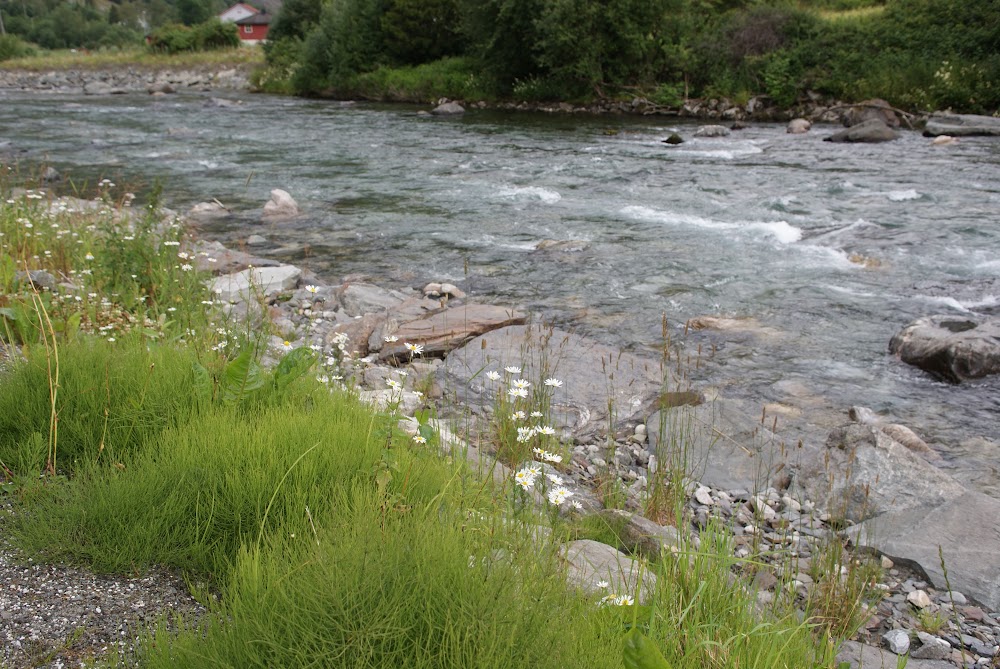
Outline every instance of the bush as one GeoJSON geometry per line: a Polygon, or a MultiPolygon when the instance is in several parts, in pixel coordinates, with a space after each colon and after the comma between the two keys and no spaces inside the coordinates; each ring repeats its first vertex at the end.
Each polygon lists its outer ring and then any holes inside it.
{"type": "Polygon", "coordinates": [[[0,35],[0,62],[16,58],[31,56],[35,54],[35,49],[29,44],[15,35],[0,35]]]}
{"type": "Polygon", "coordinates": [[[154,51],[165,52],[171,54],[189,51],[204,51],[239,47],[240,42],[237,25],[230,23],[223,23],[218,18],[214,18],[193,27],[176,24],[167,25],[157,29],[149,37],[149,48],[154,51]]]}

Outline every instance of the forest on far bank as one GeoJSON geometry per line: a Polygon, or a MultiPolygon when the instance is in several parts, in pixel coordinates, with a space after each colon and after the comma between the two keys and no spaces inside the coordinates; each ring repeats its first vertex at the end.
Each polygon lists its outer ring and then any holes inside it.
{"type": "MultiPolygon", "coordinates": [[[[994,0],[283,0],[245,0],[273,14],[266,50],[267,64],[255,78],[264,91],[298,95],[424,102],[442,97],[466,100],[585,103],[643,97],[655,104],[673,107],[690,98],[726,98],[738,104],[763,94],[779,106],[790,107],[812,95],[853,102],[877,96],[912,111],[944,109],[989,114],[1000,112],[1000,4],[994,0]]],[[[145,36],[167,26],[202,24],[233,3],[221,0],[0,0],[0,61],[36,48],[116,49],[141,45],[145,36]]]]}
{"type": "Polygon", "coordinates": [[[898,106],[915,110],[951,108],[959,112],[994,113],[1000,106],[1000,2],[986,0],[610,0],[285,0],[266,47],[270,69],[260,78],[264,88],[303,95],[385,99],[430,99],[440,96],[469,100],[564,101],[585,103],[603,99],[631,99],[637,96],[671,107],[690,97],[724,97],[739,103],[762,93],[786,108],[810,93],[851,101],[881,96],[898,106]]]}

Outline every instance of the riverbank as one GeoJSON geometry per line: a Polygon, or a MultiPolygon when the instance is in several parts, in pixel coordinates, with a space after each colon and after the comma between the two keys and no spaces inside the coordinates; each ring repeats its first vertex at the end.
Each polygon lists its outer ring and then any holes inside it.
{"type": "MultiPolygon", "coordinates": [[[[943,659],[963,667],[987,663],[996,652],[997,616],[975,606],[953,588],[936,589],[927,579],[882,560],[877,575],[829,546],[840,546],[835,527],[843,523],[842,511],[830,513],[794,491],[773,458],[781,440],[760,425],[754,408],[692,390],[662,398],[659,371],[649,375],[639,369],[659,367],[567,333],[542,329],[537,337],[509,320],[528,317],[508,309],[492,311],[447,282],[432,283],[420,291],[391,289],[353,281],[326,286],[300,269],[210,244],[194,244],[179,248],[182,260],[195,259],[202,270],[217,275],[212,284],[223,309],[232,315],[254,314],[243,277],[257,276],[274,330],[270,355],[281,356],[285,348],[304,350],[315,345],[328,357],[326,383],[350,382],[375,406],[397,403],[401,413],[419,417],[430,399],[438,415],[456,414],[457,422],[429,424],[425,418],[403,424],[410,433],[422,437],[426,425],[450,452],[479,454],[478,467],[483,467],[503,407],[488,408],[503,397],[503,387],[489,389],[490,372],[501,378],[514,365],[536,386],[555,389],[547,410],[560,434],[564,463],[551,471],[587,515],[628,520],[623,524],[603,521],[616,529],[613,543],[627,552],[614,558],[618,563],[672,547],[683,552],[705,550],[696,539],[714,520],[732,532],[733,570],[751,579],[753,596],[763,611],[792,593],[791,605],[809,612],[810,602],[824,601],[837,583],[871,587],[853,580],[864,574],[876,579],[887,596],[881,600],[847,600],[847,617],[863,623],[861,639],[876,642],[896,628],[923,631],[909,666],[930,669],[943,659]],[[615,509],[649,512],[658,489],[655,479],[675,471],[673,494],[682,511],[679,531],[615,509]],[[686,460],[673,460],[663,435],[672,433],[684,425],[686,460]],[[614,358],[619,386],[586,374],[603,375],[614,358]],[[693,465],[705,456],[705,468],[696,475],[676,467],[693,465]],[[740,457],[740,453],[755,453],[768,472],[740,457]],[[654,420],[648,403],[659,396],[660,417],[654,420]],[[599,414],[609,403],[616,407],[616,418],[599,414]],[[468,439],[486,439],[485,443],[449,437],[456,429],[468,439]],[[462,407],[446,399],[465,393],[462,407]],[[423,347],[419,357],[402,343],[423,347]],[[601,427],[615,425],[611,435],[601,427]]],[[[270,207],[264,215],[293,220],[297,212],[270,207]]],[[[906,653],[900,633],[885,639],[895,652],[906,653]]],[[[486,468],[507,478],[514,472],[487,463],[486,468]]],[[[963,578],[953,564],[949,566],[953,584],[963,578]]],[[[201,214],[228,215],[223,211],[203,206],[201,214]]],[[[62,208],[75,209],[75,202],[62,200],[62,208]]],[[[858,653],[879,652],[847,645],[858,653]]],[[[672,503],[659,508],[672,515],[672,503]]]]}

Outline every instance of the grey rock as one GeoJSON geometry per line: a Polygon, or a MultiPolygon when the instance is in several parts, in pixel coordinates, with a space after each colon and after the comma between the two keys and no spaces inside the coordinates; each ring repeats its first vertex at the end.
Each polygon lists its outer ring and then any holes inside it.
{"type": "Polygon", "coordinates": [[[474,339],[448,356],[444,369],[446,387],[455,389],[461,400],[472,406],[492,405],[499,386],[485,378],[488,371],[502,371],[505,366],[514,365],[522,367],[522,377],[539,384],[546,378],[555,377],[565,384],[552,395],[551,414],[555,419],[555,427],[571,431],[583,442],[609,426],[609,407],[616,426],[635,423],[655,397],[661,386],[659,366],[655,360],[642,358],[565,331],[536,325],[518,325],[492,331],[474,339]]]}
{"type": "Polygon", "coordinates": [[[441,103],[431,111],[431,114],[438,115],[457,115],[464,114],[465,110],[459,103],[452,101],[441,103]]]}
{"type": "Polygon", "coordinates": [[[214,200],[213,202],[203,202],[193,205],[187,213],[188,217],[203,219],[209,219],[227,216],[231,213],[229,209],[214,200]]]}
{"type": "MultiPolygon", "coordinates": [[[[852,529],[851,533],[860,546],[870,547],[890,556],[898,563],[916,565],[924,571],[937,589],[944,590],[948,588],[941,564],[942,554],[951,586],[962,591],[968,597],[996,610],[1000,609],[1000,581],[997,577],[996,556],[1000,554],[1000,531],[996,522],[1000,515],[1000,500],[974,491],[964,491],[957,495],[950,492],[938,503],[924,503],[886,512],[852,529]]],[[[929,497],[934,491],[926,491],[929,497]]]]}
{"type": "Polygon", "coordinates": [[[859,522],[887,513],[913,509],[929,509],[962,495],[965,489],[955,480],[923,459],[914,457],[908,449],[874,426],[859,424],[849,424],[833,430],[828,437],[825,452],[816,453],[800,464],[796,479],[807,496],[836,517],[859,522]]]}
{"type": "MultiPolygon", "coordinates": [[[[898,656],[885,650],[853,641],[846,641],[842,646],[835,659],[836,663],[847,662],[852,669],[898,669],[898,656]]],[[[949,662],[937,660],[918,660],[912,659],[907,662],[907,669],[954,669],[954,665],[949,662]]]]}
{"type": "Polygon", "coordinates": [[[899,138],[899,134],[882,121],[878,119],[871,119],[824,138],[824,141],[839,143],[876,143],[894,140],[899,138]]]}
{"type": "Polygon", "coordinates": [[[663,526],[643,516],[619,509],[607,509],[600,513],[608,519],[609,525],[613,528],[620,528],[619,534],[623,547],[632,554],[639,554],[651,559],[656,559],[662,556],[665,551],[682,548],[682,540],[677,529],[671,526],[663,526]]]}
{"type": "Polygon", "coordinates": [[[801,118],[796,118],[789,122],[786,127],[786,133],[793,134],[804,134],[808,132],[812,124],[809,120],[801,118]]]}
{"type": "Polygon", "coordinates": [[[939,660],[945,660],[950,656],[952,648],[950,644],[946,641],[923,631],[917,633],[922,646],[912,651],[911,656],[916,659],[939,660]]]}
{"type": "Polygon", "coordinates": [[[561,556],[567,563],[567,581],[591,594],[637,595],[638,602],[644,601],[655,591],[656,577],[650,570],[641,568],[639,563],[613,547],[591,540],[578,540],[562,545],[561,556]],[[609,584],[607,588],[598,587],[603,580],[609,584]]]}
{"type": "Polygon", "coordinates": [[[227,302],[239,301],[246,302],[252,302],[258,294],[268,297],[294,289],[297,285],[302,272],[299,268],[288,265],[276,267],[265,267],[249,269],[239,272],[218,277],[212,282],[211,291],[221,300],[227,302]]]}
{"type": "Polygon", "coordinates": [[[666,139],[661,142],[669,145],[678,145],[684,142],[683,138],[677,133],[671,133],[666,139]]]}
{"type": "Polygon", "coordinates": [[[62,175],[54,168],[48,165],[44,170],[42,174],[42,180],[46,183],[52,183],[57,182],[62,180],[62,175]]]}
{"type": "Polygon", "coordinates": [[[921,589],[917,589],[907,594],[906,600],[915,607],[922,609],[929,607],[932,603],[927,593],[921,589]]]}
{"type": "Polygon", "coordinates": [[[850,128],[872,120],[879,121],[891,128],[899,128],[900,120],[889,103],[881,99],[871,99],[859,103],[847,109],[843,114],[841,119],[844,126],[850,128]]]}
{"type": "Polygon", "coordinates": [[[248,237],[246,242],[248,246],[253,246],[266,245],[268,242],[267,238],[257,234],[253,234],[248,237]]]}
{"type": "Polygon", "coordinates": [[[960,136],[1000,136],[1000,118],[988,116],[935,113],[928,119],[923,134],[931,137],[935,136],[948,135],[953,137],[960,136]]]}
{"type": "Polygon", "coordinates": [[[296,216],[300,213],[298,205],[288,192],[281,189],[274,189],[270,191],[270,199],[265,204],[263,208],[263,217],[271,219],[275,219],[290,218],[296,216]]]}
{"type": "Polygon", "coordinates": [[[969,379],[980,378],[987,375],[1000,373],[1000,318],[965,316],[961,317],[941,315],[935,315],[918,319],[907,325],[890,340],[889,352],[897,356],[905,363],[916,366],[942,379],[956,383],[969,379]]]}
{"type": "Polygon", "coordinates": [[[731,133],[730,129],[724,126],[718,125],[703,125],[696,130],[694,134],[695,137],[704,138],[709,138],[728,137],[731,133]]]}
{"type": "Polygon", "coordinates": [[[546,239],[537,243],[535,247],[536,251],[562,252],[567,253],[581,252],[586,250],[590,247],[590,243],[583,240],[558,240],[546,239]]]}
{"type": "Polygon", "coordinates": [[[407,299],[407,295],[397,291],[383,288],[371,284],[359,283],[348,283],[343,286],[339,292],[338,297],[346,313],[351,316],[360,316],[367,313],[385,312],[399,306],[407,299]]]}
{"type": "Polygon", "coordinates": [[[901,629],[894,629],[883,634],[883,638],[889,650],[898,655],[904,655],[909,651],[910,645],[909,633],[905,630],[901,629]]]}
{"type": "Polygon", "coordinates": [[[770,483],[784,466],[780,439],[759,424],[759,410],[739,401],[718,399],[695,406],[683,405],[654,413],[647,421],[650,448],[656,455],[662,469],[667,463],[684,468],[687,475],[714,489],[729,490],[735,489],[762,490],[770,483]]]}
{"type": "Polygon", "coordinates": [[[24,283],[39,290],[53,290],[57,285],[57,279],[50,273],[43,270],[30,270],[27,272],[20,270],[15,273],[15,281],[19,283],[24,283]]]}

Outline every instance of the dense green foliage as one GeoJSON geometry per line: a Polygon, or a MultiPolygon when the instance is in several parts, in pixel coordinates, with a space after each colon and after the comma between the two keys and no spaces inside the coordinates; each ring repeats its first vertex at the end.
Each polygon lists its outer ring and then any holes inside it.
{"type": "Polygon", "coordinates": [[[215,17],[204,22],[191,27],[179,24],[173,24],[161,27],[149,35],[149,47],[155,51],[162,51],[168,53],[177,53],[185,51],[202,51],[238,47],[240,43],[237,26],[233,23],[224,23],[215,17]]]}
{"type": "Polygon", "coordinates": [[[0,35],[0,62],[5,60],[33,55],[34,49],[20,38],[14,35],[0,35]]]}
{"type": "MultiPolygon", "coordinates": [[[[193,26],[204,23],[232,4],[226,0],[113,0],[109,3],[85,2],[74,2],[66,0],[0,0],[0,19],[7,34],[47,49],[79,48],[88,49],[130,46],[140,44],[145,35],[171,24],[193,26]]],[[[0,43],[0,60],[4,59],[4,47],[0,43]]]]}
{"type": "MultiPolygon", "coordinates": [[[[385,73],[460,55],[467,78],[483,98],[586,100],[643,96],[668,105],[685,97],[721,96],[740,101],[761,93],[788,108],[811,92],[847,100],[882,97],[897,105],[916,109],[952,107],[964,111],[993,112],[1000,104],[1000,5],[990,0],[821,0],[795,3],[784,0],[607,0],[598,3],[581,0],[439,0],[417,3],[412,0],[291,0],[280,14],[268,53],[273,78],[286,79],[297,93],[398,98],[398,92],[373,92],[371,73],[382,72],[376,79],[391,82],[393,77],[385,73]]],[[[460,84],[445,95],[466,98],[468,86],[460,84]]]]}

